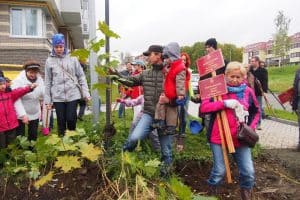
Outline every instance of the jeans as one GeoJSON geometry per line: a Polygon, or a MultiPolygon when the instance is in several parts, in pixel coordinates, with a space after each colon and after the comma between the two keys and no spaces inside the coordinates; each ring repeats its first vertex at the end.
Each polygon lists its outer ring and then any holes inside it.
{"type": "MultiPolygon", "coordinates": [[[[247,189],[252,189],[254,184],[255,175],[254,168],[252,160],[251,151],[249,147],[245,146],[240,146],[242,147],[235,148],[236,152],[232,154],[234,159],[237,164],[239,173],[240,188],[247,189]]],[[[208,184],[214,186],[218,186],[225,175],[226,172],[225,167],[222,149],[221,145],[214,144],[210,144],[212,150],[213,156],[213,168],[212,168],[210,176],[208,180],[208,184]]]]}
{"type": "Polygon", "coordinates": [[[121,118],[124,116],[125,108],[125,104],[121,103],[120,102],[118,113],[118,117],[121,118]]]}
{"type": "Polygon", "coordinates": [[[187,113],[189,102],[189,96],[187,95],[184,97],[186,98],[186,102],[184,106],[180,106],[178,107],[179,113],[179,134],[182,136],[186,135],[185,134],[187,121],[187,117],[188,113],[187,113]]]}
{"type": "Polygon", "coordinates": [[[258,124],[259,126],[261,124],[262,116],[264,116],[265,115],[263,107],[263,96],[257,96],[257,100],[259,104],[260,109],[261,113],[260,111],[260,116],[258,124]]]}
{"type": "MultiPolygon", "coordinates": [[[[35,119],[37,120],[33,120],[29,121],[28,128],[28,139],[29,141],[33,140],[36,141],[38,132],[39,119],[35,119]]],[[[23,120],[17,120],[19,121],[19,125],[16,130],[16,135],[18,136],[20,135],[25,136],[25,124],[21,121],[23,120]]]]}
{"type": "Polygon", "coordinates": [[[57,118],[58,130],[59,135],[64,135],[66,129],[70,130],[74,130],[76,129],[77,115],[77,110],[78,100],[73,100],[75,101],[67,102],[54,102],[54,104],[56,111],[57,118]]]}
{"type": "MultiPolygon", "coordinates": [[[[151,126],[153,121],[153,117],[146,113],[143,113],[142,117],[141,118],[134,129],[130,134],[126,142],[123,147],[124,152],[125,151],[133,151],[135,148],[139,140],[143,140],[152,130],[151,126]]],[[[164,136],[159,136],[159,140],[161,145],[161,152],[162,160],[166,165],[170,165],[172,162],[172,136],[170,135],[162,135],[164,136]]]]}

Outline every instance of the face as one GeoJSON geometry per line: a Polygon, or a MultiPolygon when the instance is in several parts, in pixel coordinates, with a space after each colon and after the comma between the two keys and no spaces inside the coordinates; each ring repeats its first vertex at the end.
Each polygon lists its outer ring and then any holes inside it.
{"type": "Polygon", "coordinates": [[[131,63],[127,63],[126,65],[126,69],[130,72],[132,71],[132,67],[131,63]]]}
{"type": "Polygon", "coordinates": [[[56,45],[54,48],[54,52],[55,50],[56,55],[61,56],[63,55],[65,47],[63,46],[65,45],[60,44],[62,45],[56,45]]]}
{"type": "Polygon", "coordinates": [[[152,51],[148,57],[148,61],[151,65],[154,64],[162,64],[162,60],[161,55],[162,57],[162,53],[153,52],[152,51]]]}
{"type": "Polygon", "coordinates": [[[29,78],[27,79],[34,80],[37,78],[38,71],[36,70],[29,70],[27,71],[26,72],[26,76],[29,78]]]}
{"type": "Polygon", "coordinates": [[[241,84],[242,83],[244,79],[243,75],[239,69],[234,69],[236,70],[232,70],[227,73],[226,74],[226,79],[227,83],[233,86],[237,86],[241,84]]]}
{"type": "Polygon", "coordinates": [[[184,55],[182,55],[181,59],[182,59],[184,64],[186,64],[186,56],[184,55]]]}
{"type": "Polygon", "coordinates": [[[216,50],[212,47],[207,45],[205,47],[207,54],[211,53],[212,52],[216,50]]]}
{"type": "Polygon", "coordinates": [[[250,60],[250,65],[255,68],[257,68],[259,66],[259,62],[255,60],[257,59],[253,58],[250,60]]]}
{"type": "Polygon", "coordinates": [[[3,91],[1,92],[5,91],[6,87],[6,83],[5,82],[1,82],[0,85],[0,91],[3,91]]]}

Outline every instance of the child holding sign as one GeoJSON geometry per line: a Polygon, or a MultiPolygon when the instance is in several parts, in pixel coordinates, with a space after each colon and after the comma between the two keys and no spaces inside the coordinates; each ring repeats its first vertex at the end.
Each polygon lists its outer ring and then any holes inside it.
{"type": "Polygon", "coordinates": [[[251,199],[251,193],[254,183],[254,169],[251,155],[251,151],[249,147],[242,144],[238,141],[237,136],[239,125],[239,123],[245,121],[245,116],[249,115],[247,123],[254,131],[259,119],[259,105],[255,97],[253,90],[245,84],[246,70],[240,62],[229,62],[225,71],[225,75],[228,93],[222,96],[222,101],[214,101],[211,99],[204,99],[200,107],[201,113],[208,114],[212,114],[212,120],[207,130],[208,138],[212,150],[214,163],[208,182],[214,194],[218,185],[219,185],[225,174],[225,167],[221,144],[220,128],[217,123],[216,114],[222,110],[226,112],[227,117],[232,138],[235,149],[233,156],[237,164],[240,176],[240,181],[241,195],[242,199],[251,199]],[[244,112],[240,112],[242,106],[244,112]]]}

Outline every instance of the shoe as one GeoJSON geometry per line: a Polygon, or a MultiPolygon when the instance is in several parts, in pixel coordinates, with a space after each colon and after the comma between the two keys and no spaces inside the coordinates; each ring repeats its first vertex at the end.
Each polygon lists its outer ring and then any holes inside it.
{"type": "Polygon", "coordinates": [[[182,152],[184,149],[184,137],[180,136],[182,135],[177,135],[176,140],[176,149],[178,152],[182,152]]]}
{"type": "Polygon", "coordinates": [[[252,198],[252,193],[251,189],[246,189],[242,188],[241,191],[241,200],[251,200],[252,198]]]}
{"type": "Polygon", "coordinates": [[[256,129],[258,130],[262,130],[261,125],[258,125],[256,129]]]}

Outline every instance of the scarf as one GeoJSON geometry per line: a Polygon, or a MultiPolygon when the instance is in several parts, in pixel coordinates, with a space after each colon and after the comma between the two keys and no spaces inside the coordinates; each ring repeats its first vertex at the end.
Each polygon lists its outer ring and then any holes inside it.
{"type": "Polygon", "coordinates": [[[238,99],[243,99],[244,97],[244,92],[247,86],[244,82],[243,84],[242,84],[239,86],[234,86],[236,87],[231,86],[227,86],[227,88],[230,93],[234,93],[236,94],[238,99]]]}

